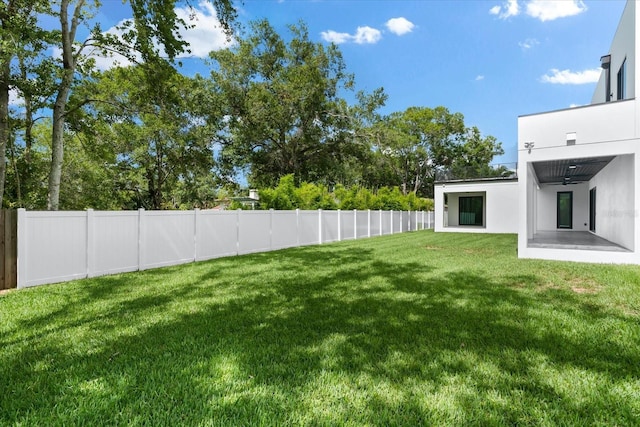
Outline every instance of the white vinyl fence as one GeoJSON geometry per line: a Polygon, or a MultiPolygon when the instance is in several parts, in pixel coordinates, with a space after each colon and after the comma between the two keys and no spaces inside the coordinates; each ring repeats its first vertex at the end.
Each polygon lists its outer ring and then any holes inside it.
{"type": "Polygon", "coordinates": [[[29,211],[18,209],[18,235],[18,288],[179,264],[228,256],[369,237],[424,229],[433,227],[433,212],[367,211],[299,211],[211,211],[207,210],[181,211],[71,211],[67,212],[29,211]]]}

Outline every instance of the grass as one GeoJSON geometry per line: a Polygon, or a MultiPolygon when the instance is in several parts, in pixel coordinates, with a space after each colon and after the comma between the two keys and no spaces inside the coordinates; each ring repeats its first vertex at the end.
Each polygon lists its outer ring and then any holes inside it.
{"type": "Polygon", "coordinates": [[[0,425],[521,425],[640,425],[640,268],[633,266],[608,266],[516,259],[514,235],[437,234],[427,231],[231,258],[16,291],[0,296],[0,425]]]}

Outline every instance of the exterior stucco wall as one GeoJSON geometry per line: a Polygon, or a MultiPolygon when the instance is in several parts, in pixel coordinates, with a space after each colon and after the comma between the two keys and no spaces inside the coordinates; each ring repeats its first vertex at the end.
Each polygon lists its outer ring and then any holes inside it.
{"type": "MultiPolygon", "coordinates": [[[[635,57],[636,35],[635,31],[636,13],[638,13],[636,6],[635,1],[629,1],[626,5],[612,43],[609,52],[603,52],[602,55],[611,54],[610,77],[612,100],[617,100],[617,74],[624,60],[626,59],[626,90],[625,99],[631,98],[635,98],[635,72],[636,74],[635,57]]],[[[606,74],[603,70],[601,74],[591,101],[592,104],[602,103],[606,101],[606,74]]]]}
{"type": "Polygon", "coordinates": [[[563,185],[552,185],[542,186],[537,192],[537,209],[536,213],[537,221],[537,227],[536,231],[550,231],[557,230],[557,193],[569,191],[573,193],[573,204],[572,231],[587,231],[589,218],[589,188],[588,183],[581,183],[581,184],[562,186],[563,185]]]}
{"type": "Polygon", "coordinates": [[[598,174],[589,182],[589,189],[596,187],[596,234],[608,240],[618,244],[628,249],[633,250],[635,246],[635,240],[637,213],[632,195],[635,194],[635,164],[633,155],[623,155],[615,158],[598,174]]]}
{"type": "Polygon", "coordinates": [[[460,183],[438,183],[435,187],[435,232],[459,232],[494,233],[516,233],[518,226],[518,184],[516,180],[506,181],[468,182],[460,183]],[[458,197],[475,196],[484,196],[483,227],[475,226],[458,226],[458,197]],[[444,208],[445,194],[447,194],[448,202],[448,209],[446,214],[444,208]],[[447,215],[448,225],[446,226],[445,215],[447,215]]]}
{"type": "Polygon", "coordinates": [[[518,146],[520,150],[525,150],[525,143],[534,143],[532,153],[554,147],[567,147],[567,134],[576,133],[576,141],[575,146],[612,141],[622,141],[635,138],[637,134],[636,124],[637,106],[635,100],[621,101],[538,114],[518,117],[518,146]]]}

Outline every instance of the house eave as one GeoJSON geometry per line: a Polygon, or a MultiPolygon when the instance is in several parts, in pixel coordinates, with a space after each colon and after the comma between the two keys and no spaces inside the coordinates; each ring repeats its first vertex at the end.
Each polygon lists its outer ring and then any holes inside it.
{"type": "Polygon", "coordinates": [[[577,110],[606,105],[612,105],[629,101],[634,101],[636,98],[627,98],[623,99],[614,101],[598,103],[582,105],[578,106],[559,109],[546,111],[542,112],[519,115],[518,118],[522,118],[535,116],[555,113],[567,111],[572,111],[577,110]]]}
{"type": "Polygon", "coordinates": [[[500,182],[507,182],[512,181],[517,182],[519,178],[515,177],[490,177],[488,178],[483,178],[461,179],[436,181],[434,181],[434,184],[445,184],[466,183],[477,183],[500,182]]]}

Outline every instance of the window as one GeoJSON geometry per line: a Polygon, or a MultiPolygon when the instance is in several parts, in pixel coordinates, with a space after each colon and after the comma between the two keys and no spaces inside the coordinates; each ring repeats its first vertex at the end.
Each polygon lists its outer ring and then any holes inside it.
{"type": "Polygon", "coordinates": [[[483,226],[483,213],[484,207],[483,196],[473,196],[469,197],[459,197],[459,225],[478,226],[483,226]]]}
{"type": "Polygon", "coordinates": [[[625,91],[626,91],[625,83],[626,77],[626,59],[625,59],[619,69],[617,76],[617,100],[625,99],[626,95],[625,91]]]}

